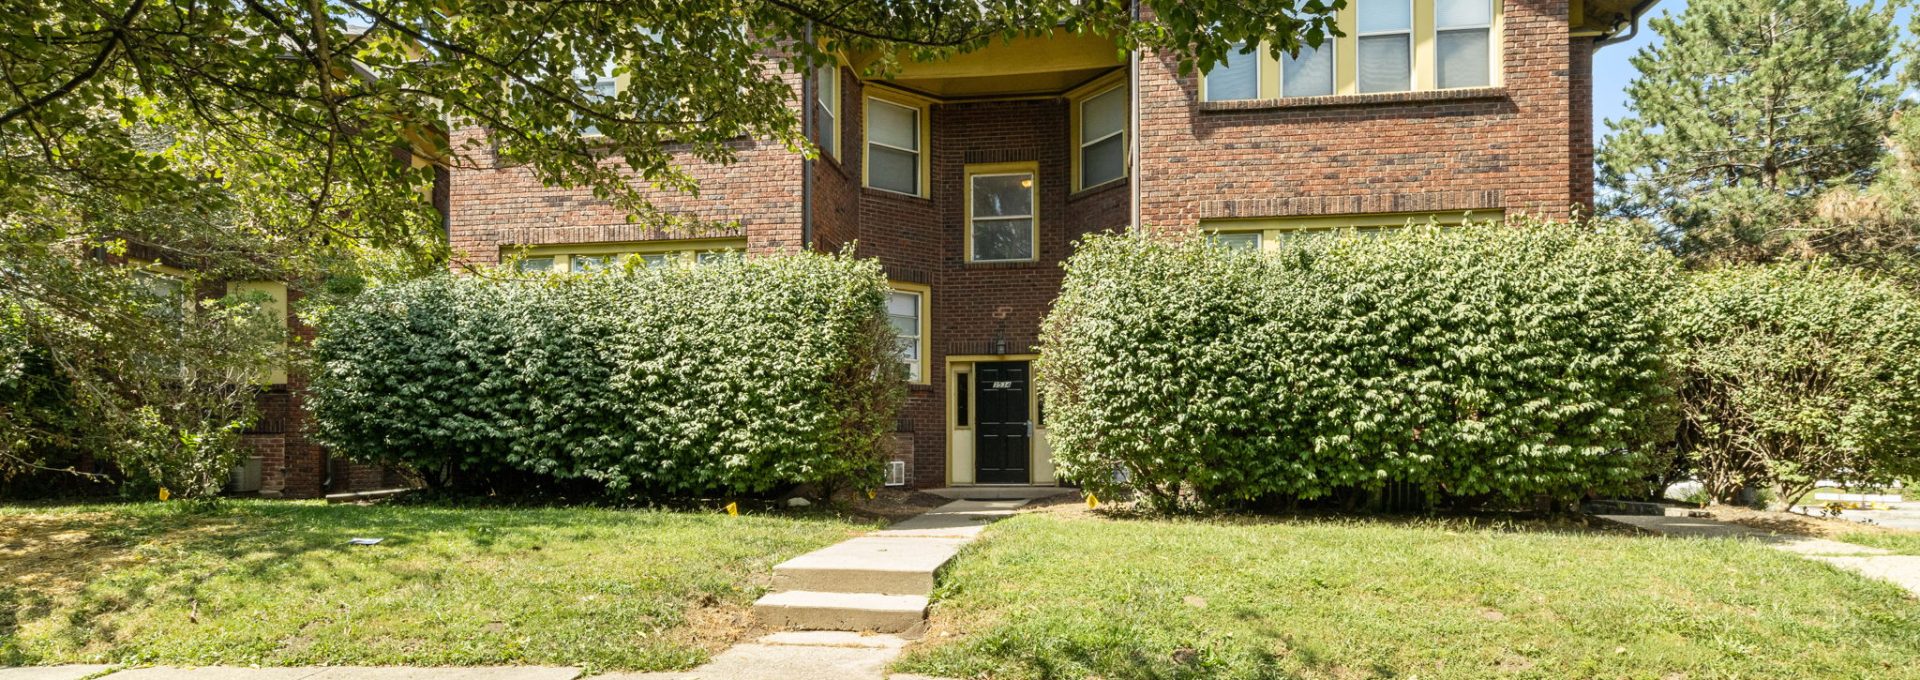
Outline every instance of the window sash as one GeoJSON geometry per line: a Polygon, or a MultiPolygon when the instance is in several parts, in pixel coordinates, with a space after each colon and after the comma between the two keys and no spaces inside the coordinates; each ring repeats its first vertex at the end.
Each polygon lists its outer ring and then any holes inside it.
{"type": "Polygon", "coordinates": [[[868,187],[910,195],[919,195],[922,189],[921,150],[925,143],[922,137],[922,112],[919,108],[898,104],[878,98],[869,98],[869,115],[865,125],[868,148],[868,155],[864,164],[868,187]],[[871,114],[880,107],[889,107],[905,112],[910,129],[906,131],[906,141],[913,146],[907,147],[881,139],[876,133],[875,120],[882,118],[871,114]],[[873,160],[879,150],[906,156],[910,170],[905,177],[874,177],[875,164],[873,160]]]}
{"type": "Polygon", "coordinates": [[[896,348],[900,361],[906,369],[909,382],[920,382],[924,374],[924,354],[921,347],[923,337],[921,331],[925,311],[923,294],[916,291],[894,289],[889,291],[887,310],[890,325],[895,331],[898,341],[896,348]],[[908,314],[896,312],[893,303],[897,300],[906,301],[912,313],[908,314]]]}
{"type": "Polygon", "coordinates": [[[965,196],[969,220],[967,236],[966,257],[968,262],[1021,262],[1037,260],[1038,209],[1038,174],[1030,170],[1011,172],[981,172],[968,175],[965,196]],[[1019,178],[1026,180],[1027,212],[984,215],[975,209],[981,179],[1019,178]],[[1025,226],[1024,238],[1019,241],[1018,251],[1011,257],[981,257],[982,246],[988,243],[982,237],[980,228],[1001,225],[1025,226]]]}
{"type": "Polygon", "coordinates": [[[814,141],[828,157],[837,157],[838,124],[837,117],[839,94],[838,69],[837,65],[818,67],[815,72],[815,115],[813,135],[814,141]]]}
{"type": "Polygon", "coordinates": [[[1079,103],[1080,123],[1080,146],[1076,155],[1078,189],[1092,188],[1127,177],[1125,138],[1128,117],[1126,96],[1126,89],[1118,85],[1083,100],[1079,103]],[[1121,149],[1119,163],[1110,176],[1093,176],[1089,174],[1089,153],[1093,148],[1116,138],[1121,149]],[[1090,117],[1087,113],[1088,107],[1108,97],[1115,97],[1121,104],[1120,114],[1109,131],[1098,130],[1089,125],[1090,117]]]}
{"type": "Polygon", "coordinates": [[[1302,45],[1300,58],[1294,55],[1282,54],[1280,65],[1280,97],[1327,96],[1337,94],[1339,85],[1338,79],[1336,39],[1330,38],[1317,49],[1302,45]],[[1296,88],[1290,74],[1305,74],[1308,66],[1317,65],[1309,59],[1325,65],[1320,67],[1324,72],[1315,75],[1323,76],[1324,88],[1313,91],[1302,91],[1296,88]]]}
{"type": "Polygon", "coordinates": [[[1262,66],[1263,59],[1260,50],[1247,48],[1244,42],[1234,44],[1229,50],[1226,61],[1216,65],[1213,71],[1206,74],[1206,101],[1230,101],[1258,99],[1261,84],[1265,77],[1262,66]],[[1251,89],[1228,96],[1221,93],[1221,85],[1251,89]],[[1227,77],[1235,78],[1228,82],[1227,77]]]}

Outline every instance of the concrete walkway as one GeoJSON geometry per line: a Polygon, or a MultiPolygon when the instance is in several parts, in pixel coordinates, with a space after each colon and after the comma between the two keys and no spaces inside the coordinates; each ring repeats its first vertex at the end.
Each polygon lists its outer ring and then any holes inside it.
{"type": "Polygon", "coordinates": [[[1892,582],[1920,597],[1920,556],[1893,555],[1886,550],[1826,539],[1782,534],[1708,518],[1686,517],[1683,509],[1665,516],[1647,515],[1600,515],[1601,518],[1667,536],[1703,538],[1721,538],[1756,541],[1781,550],[1831,564],[1866,576],[1892,582]]]}

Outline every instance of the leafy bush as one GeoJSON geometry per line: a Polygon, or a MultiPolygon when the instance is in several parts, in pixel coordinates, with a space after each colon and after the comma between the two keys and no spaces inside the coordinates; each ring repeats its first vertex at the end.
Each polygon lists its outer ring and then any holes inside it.
{"type": "Polygon", "coordinates": [[[1920,470],[1920,363],[1920,304],[1905,290],[1858,274],[1815,264],[1732,267],[1695,274],[1672,306],[1674,349],[1683,419],[1678,444],[1692,459],[1711,497],[1730,503],[1741,486],[1770,486],[1783,502],[1794,503],[1823,478],[1875,483],[1920,470]]]}
{"type": "Polygon", "coordinates": [[[799,483],[876,482],[902,391],[883,309],[884,283],[876,264],[842,257],[793,256],[723,264],[574,276],[495,278],[445,275],[379,287],[328,314],[317,338],[313,403],[320,440],[359,460],[410,465],[441,484],[472,487],[521,474],[580,482],[619,494],[755,493],[799,483]]]}
{"type": "Polygon", "coordinates": [[[1089,238],[1070,260],[1062,294],[1043,327],[1040,385],[1048,404],[1054,457],[1065,475],[1100,490],[1138,490],[1161,507],[1175,504],[1185,487],[1210,501],[1319,497],[1352,489],[1375,492],[1396,481],[1454,497],[1529,501],[1545,495],[1562,499],[1635,484],[1655,464],[1646,453],[1661,436],[1668,402],[1656,302],[1671,289],[1676,264],[1630,236],[1563,224],[1419,228],[1369,238],[1353,236],[1286,245],[1274,254],[1232,252],[1195,240],[1175,242],[1134,235],[1089,238]]]}

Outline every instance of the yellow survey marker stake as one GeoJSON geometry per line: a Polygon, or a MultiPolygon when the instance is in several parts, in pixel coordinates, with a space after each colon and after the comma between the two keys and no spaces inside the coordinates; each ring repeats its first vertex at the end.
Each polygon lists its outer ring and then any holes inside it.
{"type": "Polygon", "coordinates": [[[737,502],[731,502],[724,507],[729,516],[739,516],[739,511],[737,502]]]}
{"type": "Polygon", "coordinates": [[[170,500],[170,490],[165,487],[161,487],[158,492],[158,499],[163,502],[170,500]]]}
{"type": "Polygon", "coordinates": [[[1089,491],[1086,495],[1086,501],[1088,509],[1093,509],[1097,508],[1099,504],[1099,500],[1096,495],[1089,491]]]}

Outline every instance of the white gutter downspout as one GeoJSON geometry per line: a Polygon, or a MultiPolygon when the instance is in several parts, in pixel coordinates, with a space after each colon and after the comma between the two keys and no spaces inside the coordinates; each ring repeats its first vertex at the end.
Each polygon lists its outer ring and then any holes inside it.
{"type": "MultiPolygon", "coordinates": [[[[1130,214],[1129,231],[1139,232],[1144,228],[1141,222],[1142,206],[1142,178],[1140,158],[1141,145],[1140,138],[1141,95],[1140,90],[1140,51],[1138,47],[1130,50],[1128,79],[1130,95],[1128,139],[1130,171],[1130,214]]],[[[1136,24],[1140,19],[1140,3],[1136,0],[1132,5],[1132,18],[1136,24]]]]}

